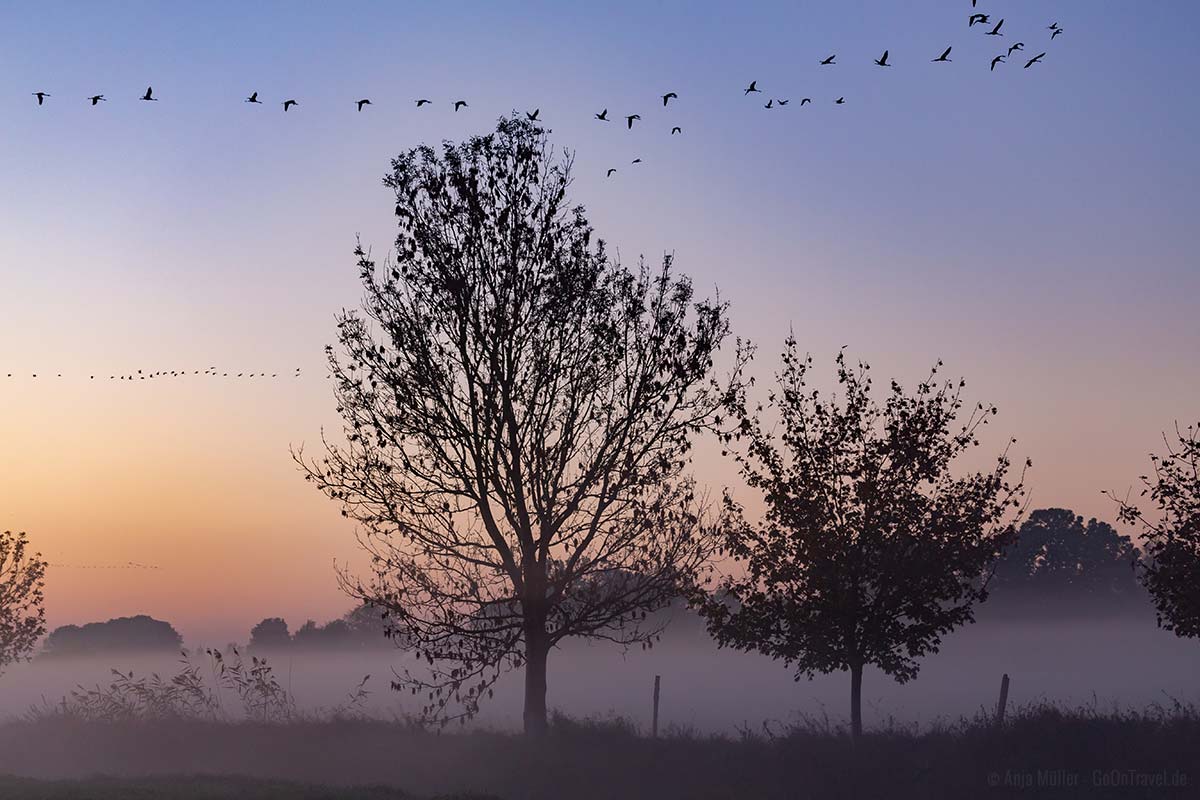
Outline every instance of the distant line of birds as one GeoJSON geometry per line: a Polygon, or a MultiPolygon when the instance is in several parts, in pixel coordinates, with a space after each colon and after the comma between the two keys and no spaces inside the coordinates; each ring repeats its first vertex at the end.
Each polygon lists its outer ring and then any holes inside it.
{"type": "MultiPolygon", "coordinates": [[[[123,374],[108,374],[107,380],[133,381],[160,378],[180,378],[194,376],[225,377],[239,379],[251,379],[256,378],[276,379],[280,377],[300,378],[303,371],[299,366],[290,374],[279,372],[268,373],[264,372],[229,372],[218,370],[215,366],[202,370],[163,370],[151,372],[145,372],[139,369],[135,373],[123,374]]],[[[22,378],[25,374],[8,372],[4,374],[7,379],[22,378]]],[[[29,378],[49,377],[51,373],[29,373],[29,378]]],[[[89,374],[89,380],[104,378],[103,374],[89,374]]],[[[64,378],[63,373],[52,373],[57,378],[64,378]]]]}
{"type": "Polygon", "coordinates": [[[122,564],[69,564],[52,562],[47,565],[53,568],[86,569],[129,569],[158,570],[162,567],[155,565],[148,565],[130,561],[122,564]]]}
{"type": "MultiPolygon", "coordinates": [[[[1017,42],[990,60],[989,71],[995,71],[998,64],[1004,64],[1013,53],[1024,51],[1024,42],[1017,42]]],[[[973,11],[968,18],[968,27],[991,24],[991,15],[973,11]]],[[[791,99],[770,97],[763,107],[768,110],[787,106],[791,99]]],[[[884,50],[881,56],[872,60],[875,65],[886,68],[892,67],[889,50],[884,50]]],[[[934,63],[950,63],[953,46],[947,46],[941,54],[930,60],[934,63]]],[[[1004,36],[1002,29],[1006,21],[1002,17],[984,34],[990,36],[1004,36]]],[[[1047,27],[1051,42],[1065,31],[1057,21],[1047,27]]],[[[643,120],[639,113],[624,115],[627,130],[633,130],[634,122],[643,120]]],[[[1043,52],[1025,61],[1024,70],[1042,62],[1047,53],[1043,52]]],[[[294,98],[287,98],[280,103],[285,113],[301,104],[294,98]]],[[[678,93],[671,91],[660,96],[664,109],[673,100],[678,100],[678,93]]],[[[366,106],[374,105],[370,99],[365,97],[352,102],[360,114],[366,106]]],[[[837,66],[835,53],[817,61],[819,66],[837,66]]],[[[32,92],[40,107],[52,95],[43,91],[32,92]]],[[[148,86],[140,101],[157,102],[152,86],[148,86]]],[[[750,82],[742,95],[761,93],[756,80],[750,82]]],[[[107,99],[103,93],[86,98],[93,107],[107,99]]],[[[452,102],[455,113],[470,106],[466,100],[460,99],[452,102]]],[[[259,92],[254,91],[242,102],[260,105],[259,92]]],[[[611,121],[607,107],[593,117],[603,122],[611,121]]],[[[434,102],[427,98],[419,98],[414,101],[418,109],[434,102]]],[[[530,121],[539,121],[540,109],[525,113],[530,121]]],[[[802,97],[798,103],[800,107],[813,103],[812,97],[802,97]]],[[[682,134],[682,126],[673,125],[670,131],[671,135],[682,134]]],[[[839,96],[832,103],[839,106],[846,103],[845,96],[839,96]]],[[[610,177],[618,171],[615,167],[607,169],[606,176],[610,177]]],[[[976,8],[978,0],[971,0],[972,9],[976,8]]],[[[631,164],[641,163],[642,159],[637,157],[631,164]]]]}

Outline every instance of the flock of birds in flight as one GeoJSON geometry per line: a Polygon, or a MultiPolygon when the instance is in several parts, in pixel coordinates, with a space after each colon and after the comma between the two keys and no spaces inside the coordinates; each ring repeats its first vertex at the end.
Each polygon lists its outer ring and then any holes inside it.
{"type": "MultiPolygon", "coordinates": [[[[968,18],[968,27],[983,26],[987,36],[1003,37],[1004,17],[992,24],[991,15],[975,11],[979,0],[971,0],[972,12],[968,18]]],[[[994,71],[998,65],[1003,64],[1016,52],[1024,52],[1025,43],[1018,41],[990,60],[989,71],[994,71]]],[[[770,110],[788,106],[791,100],[769,97],[763,108],[770,110]]],[[[881,56],[873,61],[875,65],[885,68],[892,67],[889,50],[884,50],[881,56]]],[[[953,46],[947,46],[943,52],[931,61],[935,63],[950,63],[953,46]]],[[[1051,42],[1065,31],[1056,21],[1047,27],[1051,42]]],[[[1027,69],[1042,62],[1048,52],[1042,52],[1025,61],[1023,69],[1027,69]]],[[[635,122],[643,120],[639,113],[623,116],[627,130],[632,130],[635,122]]],[[[299,100],[288,98],[279,103],[285,113],[300,105],[299,100]]],[[[837,66],[836,52],[816,62],[822,67],[837,66]]],[[[40,107],[52,95],[43,90],[31,93],[40,107]]],[[[754,79],[743,91],[744,96],[763,93],[754,79]]],[[[679,99],[677,93],[672,91],[660,96],[664,109],[673,100],[679,99]]],[[[93,107],[107,100],[104,94],[97,94],[85,98],[93,107]]],[[[353,102],[358,112],[373,104],[369,98],[361,98],[353,102]]],[[[254,91],[242,102],[262,106],[258,91],[254,91]]],[[[152,86],[148,86],[140,101],[157,102],[152,86]]],[[[470,106],[466,100],[459,99],[452,102],[453,110],[457,112],[470,106]]],[[[609,112],[606,108],[593,115],[597,121],[610,122],[609,112]]],[[[434,103],[429,98],[419,98],[414,101],[417,109],[434,103]]],[[[539,121],[540,109],[525,113],[529,121],[539,121]]],[[[797,105],[801,107],[813,103],[812,97],[802,97],[797,105]]],[[[682,127],[674,124],[669,131],[671,135],[682,134],[682,127]]],[[[843,105],[847,102],[843,95],[833,100],[833,105],[843,105]]],[[[612,177],[618,170],[612,166],[606,172],[606,177],[612,177]]],[[[635,158],[631,164],[643,163],[641,158],[635,158]]]]}
{"type": "MultiPolygon", "coordinates": [[[[107,375],[109,381],[134,381],[201,376],[241,379],[277,379],[281,376],[298,378],[302,375],[299,366],[289,376],[279,372],[227,372],[211,367],[203,370],[176,370],[107,375]]],[[[968,28],[992,25],[984,34],[989,36],[1002,37],[1005,20],[1001,18],[993,25],[989,14],[975,12],[978,0],[972,0],[972,12],[968,19],[968,28]]],[[[989,71],[993,71],[1015,53],[1024,51],[1024,42],[1017,41],[991,59],[989,71]]],[[[770,110],[789,106],[790,99],[769,97],[763,108],[770,110]]],[[[889,50],[884,50],[881,56],[873,60],[874,64],[882,68],[892,67],[889,50]]],[[[950,63],[953,46],[947,46],[943,52],[931,61],[935,63],[950,63]]],[[[1047,27],[1051,42],[1065,31],[1056,21],[1047,27]]],[[[627,130],[632,130],[635,122],[643,120],[639,113],[623,115],[627,130]]],[[[1042,62],[1047,53],[1043,52],[1027,59],[1023,68],[1027,69],[1042,62]]],[[[826,67],[838,65],[836,52],[818,61],[819,66],[826,67]]],[[[664,108],[678,98],[678,93],[671,91],[659,96],[664,108]]],[[[755,79],[743,91],[743,96],[763,93],[755,79]]],[[[242,102],[255,105],[263,105],[258,92],[254,91],[242,102]]],[[[592,116],[600,122],[612,121],[607,107],[592,116]]],[[[373,104],[369,97],[353,101],[358,112],[373,104]]],[[[160,99],[154,96],[153,88],[148,86],[140,101],[156,102],[160,99]]],[[[52,95],[43,91],[32,92],[40,107],[52,95]]],[[[85,98],[93,107],[107,100],[102,93],[85,98]]],[[[288,112],[300,102],[290,97],[281,103],[284,112],[288,112]]],[[[452,102],[455,113],[470,106],[466,100],[460,99],[452,102]]],[[[429,98],[419,98],[414,101],[417,109],[434,103],[429,98]]],[[[539,121],[540,109],[525,113],[529,121],[539,121]]],[[[812,97],[802,97],[797,104],[801,107],[813,103],[812,97]]],[[[681,126],[676,125],[671,128],[671,135],[682,134],[681,126]]],[[[832,102],[838,106],[846,104],[845,97],[840,96],[832,102]]],[[[617,171],[616,167],[607,168],[606,177],[612,177],[617,171]]],[[[643,163],[641,158],[634,158],[631,164],[643,163]]],[[[19,377],[8,372],[7,378],[19,377]]],[[[32,373],[31,378],[39,378],[38,373],[32,373]]],[[[93,374],[88,379],[95,380],[98,376],[93,374]]],[[[55,373],[55,377],[62,378],[62,373],[55,373]]]]}

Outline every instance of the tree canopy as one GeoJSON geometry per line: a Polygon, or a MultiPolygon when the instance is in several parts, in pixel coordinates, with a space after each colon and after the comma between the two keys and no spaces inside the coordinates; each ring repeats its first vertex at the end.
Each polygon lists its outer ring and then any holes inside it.
{"type": "Polygon", "coordinates": [[[938,379],[940,364],[910,393],[894,380],[882,405],[873,398],[869,366],[849,367],[842,352],[836,358],[838,393],[825,395],[807,385],[812,359],[799,354],[794,337],[787,338],[782,369],[766,406],[749,407],[745,391],[730,395],[728,407],[737,428],[724,439],[749,487],[761,493],[767,509],[761,520],[749,521],[740,503],[725,495],[724,548],[737,565],[715,595],[699,594],[696,598],[719,644],[763,652],[796,669],[797,676],[841,670],[851,671],[851,723],[855,737],[861,732],[861,683],[863,666],[872,665],[903,683],[917,675],[920,657],[936,651],[944,634],[973,619],[973,606],[985,598],[989,569],[1013,535],[1012,517],[1022,506],[1023,478],[1011,482],[1007,447],[989,471],[955,474],[956,459],[979,444],[977,434],[996,410],[981,404],[960,420],[962,384],[938,379]]]}
{"type": "Polygon", "coordinates": [[[337,321],[339,348],[328,349],[344,441],[326,440],[323,458],[297,457],[310,479],[355,521],[375,567],[369,578],[342,575],[350,594],[386,610],[392,629],[429,664],[429,673],[406,672],[396,684],[426,697],[425,714],[443,720],[472,714],[501,672],[524,666],[527,732],[545,730],[546,663],[549,650],[568,637],[603,638],[629,645],[649,643],[657,631],[637,624],[646,612],[668,603],[705,565],[716,541],[703,524],[703,503],[687,473],[693,437],[715,427],[722,401],[739,379],[748,352],[738,346],[725,384],[716,380],[714,358],[730,334],[725,305],[718,300],[696,300],[690,280],[676,274],[670,256],[656,270],[624,268],[596,238],[582,207],[568,205],[571,157],[555,152],[536,123],[515,117],[501,120],[493,133],[441,148],[419,147],[397,157],[384,184],[394,190],[398,225],[394,259],[381,267],[360,247],[356,253],[365,296],[361,310],[346,311],[337,321]]]}
{"type": "Polygon", "coordinates": [[[77,656],[113,653],[150,652],[175,653],[181,649],[182,638],[170,623],[144,615],[129,616],[81,625],[65,625],[53,630],[44,643],[43,652],[45,656],[77,656]]]}
{"type": "Polygon", "coordinates": [[[44,610],[44,579],[46,564],[39,553],[29,552],[27,534],[4,531],[0,536],[0,673],[12,663],[26,658],[45,631],[44,610]]]}

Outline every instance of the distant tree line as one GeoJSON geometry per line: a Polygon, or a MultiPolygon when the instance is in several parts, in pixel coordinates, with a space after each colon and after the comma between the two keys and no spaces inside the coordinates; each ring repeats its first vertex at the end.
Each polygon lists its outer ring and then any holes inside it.
{"type": "Polygon", "coordinates": [[[284,618],[275,617],[263,619],[251,629],[248,644],[249,650],[262,652],[290,650],[295,651],[347,651],[391,647],[386,634],[386,625],[379,610],[364,604],[357,607],[342,617],[321,625],[310,619],[292,633],[284,618]]]}
{"type": "Polygon", "coordinates": [[[178,653],[182,646],[182,638],[170,623],[143,614],[80,625],[64,625],[53,630],[43,644],[42,655],[46,657],[73,657],[106,654],[178,653]]]}

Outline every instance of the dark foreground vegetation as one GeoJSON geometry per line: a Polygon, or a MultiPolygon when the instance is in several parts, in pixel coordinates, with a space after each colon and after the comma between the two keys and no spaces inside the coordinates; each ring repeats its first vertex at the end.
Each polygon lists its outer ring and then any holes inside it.
{"type": "Polygon", "coordinates": [[[621,719],[580,721],[554,716],[547,738],[537,742],[512,734],[482,731],[437,734],[410,724],[361,719],[303,721],[280,724],[168,721],[101,722],[48,716],[0,725],[0,773],[22,776],[0,779],[0,796],[16,798],[167,797],[192,798],[457,797],[538,798],[749,798],[1194,797],[1200,777],[1200,711],[1176,704],[1134,712],[1092,708],[1066,709],[1044,704],[1017,710],[1001,728],[982,716],[918,729],[895,724],[866,732],[856,746],[845,729],[821,718],[765,725],[733,737],[702,736],[676,728],[654,741],[621,719]]]}

